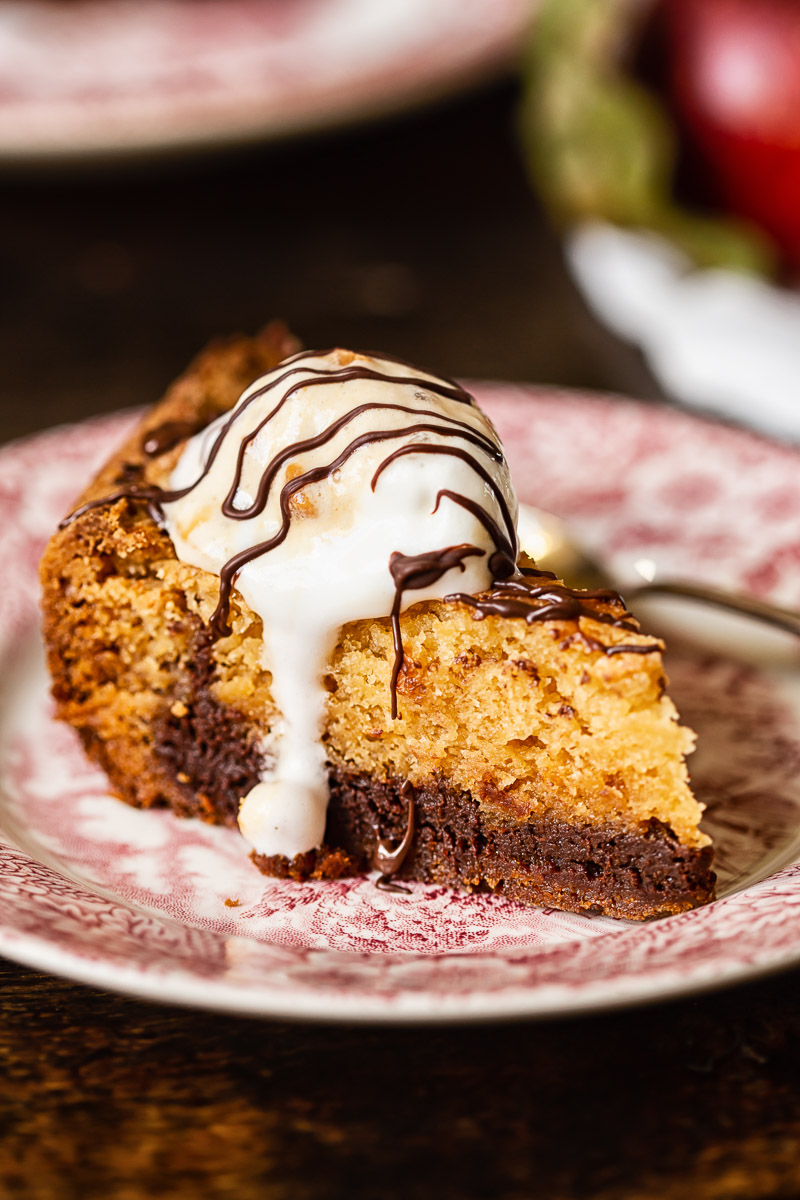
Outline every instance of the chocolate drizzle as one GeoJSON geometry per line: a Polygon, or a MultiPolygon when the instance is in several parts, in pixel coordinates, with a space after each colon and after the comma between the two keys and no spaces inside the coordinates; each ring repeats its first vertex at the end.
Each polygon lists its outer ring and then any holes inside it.
{"type": "MultiPolygon", "coordinates": [[[[369,402],[355,407],[334,422],[318,435],[291,444],[274,456],[262,475],[256,498],[248,509],[235,506],[235,498],[241,484],[246,449],[255,436],[250,434],[241,441],[234,480],[222,505],[222,512],[227,517],[239,520],[248,519],[260,514],[266,506],[273,482],[281,468],[294,457],[322,446],[330,441],[344,428],[363,413],[371,410],[398,411],[416,415],[436,417],[439,423],[443,418],[429,410],[389,403],[369,402]]],[[[366,445],[419,433],[435,433],[445,437],[457,437],[472,443],[496,462],[502,462],[502,453],[490,439],[478,433],[468,423],[450,419],[447,425],[426,423],[411,424],[401,428],[369,431],[353,440],[335,461],[324,468],[326,477],[341,466],[356,450],[366,445]]],[[[372,490],[383,467],[401,454],[411,452],[451,452],[473,463],[472,457],[463,452],[430,445],[411,444],[396,451],[385,460],[373,477],[372,490]]],[[[492,487],[491,477],[475,462],[475,468],[492,487]]],[[[296,477],[303,480],[311,472],[296,477]]]]}
{"type": "MultiPolygon", "coordinates": [[[[460,602],[474,608],[476,620],[491,615],[525,620],[529,624],[548,621],[579,621],[581,617],[638,634],[638,626],[619,593],[610,589],[574,589],[556,581],[552,573],[527,569],[525,573],[502,581],[496,581],[490,590],[477,596],[457,592],[444,597],[445,602],[460,602]],[[546,583],[538,585],[528,581],[533,577],[547,579],[546,583]],[[617,611],[608,612],[596,605],[606,604],[617,611]]],[[[582,638],[588,649],[601,652],[609,656],[624,652],[643,654],[655,652],[662,648],[659,642],[644,645],[628,643],[608,645],[583,633],[582,638]]]]}
{"type": "MultiPolygon", "coordinates": [[[[383,472],[394,461],[408,454],[434,454],[447,455],[461,459],[480,477],[495,497],[506,525],[506,535],[502,532],[497,524],[485,509],[468,498],[446,489],[439,490],[433,512],[437,511],[442,498],[446,497],[472,513],[490,534],[497,548],[513,557],[516,546],[516,535],[514,522],[502,492],[493,478],[469,453],[458,448],[425,444],[412,443],[397,449],[387,456],[375,472],[371,481],[371,490],[375,490],[376,483],[383,472]]],[[[495,446],[494,461],[499,463],[503,461],[502,453],[495,446]]]]}
{"type": "Polygon", "coordinates": [[[199,431],[202,426],[196,421],[189,420],[179,421],[167,421],[147,433],[142,442],[142,453],[149,458],[154,458],[164,454],[199,431]]]}
{"type": "Polygon", "coordinates": [[[432,586],[451,569],[457,568],[463,572],[465,557],[485,555],[485,551],[468,543],[414,556],[407,556],[397,552],[390,554],[389,569],[395,584],[395,595],[391,613],[394,652],[395,654],[391,678],[391,719],[397,719],[397,683],[404,659],[404,653],[399,619],[405,590],[421,590],[432,586]]]}
{"type": "Polygon", "coordinates": [[[402,866],[412,846],[415,829],[415,810],[414,789],[407,780],[401,787],[401,797],[407,801],[407,815],[406,828],[401,841],[392,847],[383,839],[377,840],[372,857],[372,867],[381,873],[375,884],[379,889],[397,893],[408,893],[409,889],[393,882],[391,878],[402,866]]]}

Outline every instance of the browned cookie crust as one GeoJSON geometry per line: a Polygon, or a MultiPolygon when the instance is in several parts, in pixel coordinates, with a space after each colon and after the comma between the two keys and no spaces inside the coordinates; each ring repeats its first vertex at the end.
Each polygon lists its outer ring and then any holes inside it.
{"type": "MultiPolygon", "coordinates": [[[[697,828],[699,809],[687,786],[683,757],[692,742],[665,696],[659,644],[630,625],[618,629],[588,615],[538,624],[489,614],[478,621],[468,603],[416,605],[401,617],[406,657],[398,684],[402,720],[393,722],[388,711],[392,648],[388,618],[346,626],[331,664],[327,743],[331,797],[324,847],[291,860],[254,857],[262,871],[294,878],[331,878],[370,869],[376,844],[401,841],[411,804],[416,827],[398,876],[500,893],[524,902],[638,918],[682,911],[712,898],[714,882],[709,841],[697,828]]],[[[77,729],[91,758],[103,766],[120,798],[140,807],[164,805],[176,813],[234,826],[240,801],[268,765],[275,714],[269,673],[260,665],[261,623],[234,592],[228,637],[212,633],[208,624],[218,596],[217,578],[180,563],[146,502],[129,497],[86,511],[54,536],[42,562],[44,628],[58,714],[77,729]]],[[[106,497],[121,486],[163,484],[186,438],[232,407],[245,387],[297,348],[284,326],[274,323],[258,337],[218,343],[200,356],[91,484],[78,503],[106,497]]]]}

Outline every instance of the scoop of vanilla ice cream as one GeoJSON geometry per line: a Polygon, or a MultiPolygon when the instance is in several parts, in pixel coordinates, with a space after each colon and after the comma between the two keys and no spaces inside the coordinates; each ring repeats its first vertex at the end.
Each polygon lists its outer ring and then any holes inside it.
{"type": "Polygon", "coordinates": [[[492,425],[476,406],[444,393],[453,385],[396,361],[336,350],[293,357],[246,389],[235,408],[188,442],[169,482],[171,491],[189,489],[183,497],[164,506],[167,528],[180,560],[218,574],[234,556],[274,542],[241,567],[234,585],[264,624],[264,666],[272,672],[274,699],[281,712],[274,769],[243,801],[240,816],[241,831],[260,854],[295,856],[323,843],[327,802],[325,755],[320,739],[326,699],[322,678],[342,624],[390,613],[397,589],[389,567],[393,551],[412,557],[467,543],[485,553],[468,557],[429,586],[403,594],[403,607],[458,591],[475,593],[492,584],[489,560],[496,542],[472,506],[507,533],[505,510],[516,521],[517,503],[505,460],[495,461],[486,447],[500,448],[492,425]],[[316,476],[290,497],[281,489],[311,470],[316,476]],[[419,452],[404,452],[386,464],[386,459],[408,445],[420,446],[419,452]],[[463,505],[442,492],[465,498],[463,505]]]}

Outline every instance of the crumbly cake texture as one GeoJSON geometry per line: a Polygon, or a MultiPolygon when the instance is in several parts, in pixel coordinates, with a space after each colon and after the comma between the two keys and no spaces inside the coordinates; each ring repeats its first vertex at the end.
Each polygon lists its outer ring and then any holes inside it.
{"type": "MultiPolygon", "coordinates": [[[[690,791],[684,757],[694,743],[668,699],[659,642],[590,617],[530,623],[518,618],[476,614],[467,603],[434,601],[415,605],[400,617],[405,660],[398,682],[398,720],[391,720],[392,633],[388,616],[345,625],[324,680],[329,696],[325,734],[331,796],[324,846],[294,859],[252,857],[265,873],[298,879],[331,878],[369,870],[377,842],[401,839],[413,803],[416,833],[398,876],[499,893],[530,903],[637,919],[679,912],[713,897],[710,840],[697,828],[702,809],[690,791]],[[648,647],[649,653],[602,653],[596,643],[648,647]]],[[[44,630],[58,716],[72,725],[121,798],[139,807],[167,806],[178,814],[235,826],[239,803],[269,765],[277,716],[269,673],[261,665],[261,623],[234,590],[228,636],[214,638],[208,627],[220,593],[218,577],[177,561],[170,540],[140,501],[127,499],[89,510],[54,535],[42,562],[44,630]]],[[[164,485],[187,436],[233,406],[244,388],[297,348],[284,326],[274,322],[257,337],[215,343],[194,362],[75,503],[102,498],[131,481],[164,485]]]]}

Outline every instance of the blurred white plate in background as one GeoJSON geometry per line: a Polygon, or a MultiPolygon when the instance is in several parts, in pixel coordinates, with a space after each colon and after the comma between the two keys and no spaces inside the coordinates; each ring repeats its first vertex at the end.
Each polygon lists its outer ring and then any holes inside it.
{"type": "Polygon", "coordinates": [[[685,403],[738,421],[779,437],[800,441],[800,292],[734,270],[698,270],[668,240],[651,233],[635,232],[598,221],[577,227],[568,237],[567,258],[576,280],[596,316],[618,334],[639,347],[664,390],[685,403]]]}
{"type": "Polygon", "coordinates": [[[203,0],[0,0],[0,161],[114,154],[272,138],[368,118],[420,103],[490,77],[506,67],[524,36],[533,6],[529,0],[203,0]]]}

